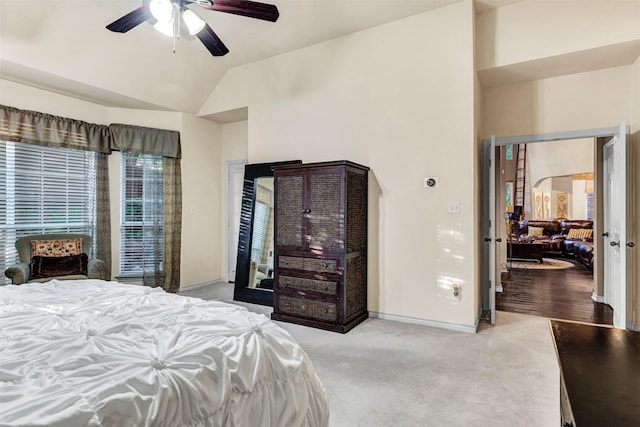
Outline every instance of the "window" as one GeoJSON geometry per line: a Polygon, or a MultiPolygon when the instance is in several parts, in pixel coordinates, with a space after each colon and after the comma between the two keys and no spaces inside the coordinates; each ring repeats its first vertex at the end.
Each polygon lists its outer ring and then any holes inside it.
{"type": "Polygon", "coordinates": [[[147,273],[151,273],[162,270],[163,252],[162,254],[163,242],[163,156],[122,152],[121,162],[121,221],[120,276],[140,277],[147,273]]]}
{"type": "MultiPolygon", "coordinates": [[[[70,149],[54,148],[9,141],[0,141],[0,200],[5,200],[0,205],[0,271],[4,271],[9,266],[20,261],[15,246],[16,239],[26,235],[48,233],[86,233],[95,236],[96,186],[96,157],[93,152],[70,149]]],[[[0,283],[6,283],[7,279],[2,275],[0,283]]]]}
{"type": "Polygon", "coordinates": [[[255,261],[260,264],[263,263],[263,253],[265,242],[265,237],[267,232],[270,207],[260,202],[255,202],[255,208],[253,226],[253,235],[251,243],[251,261],[255,261]]]}

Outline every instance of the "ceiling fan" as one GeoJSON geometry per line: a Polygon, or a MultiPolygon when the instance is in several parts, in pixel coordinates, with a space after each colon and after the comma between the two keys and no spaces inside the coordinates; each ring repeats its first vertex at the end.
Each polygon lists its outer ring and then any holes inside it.
{"type": "Polygon", "coordinates": [[[207,23],[203,20],[192,10],[186,5],[195,4],[204,9],[233,14],[274,22],[278,19],[279,13],[276,5],[244,0],[143,0],[143,5],[106,26],[109,30],[114,32],[125,33],[142,23],[147,21],[159,31],[173,37],[174,44],[173,49],[175,53],[175,42],[180,35],[184,24],[189,35],[196,36],[200,40],[213,56],[222,56],[228,53],[228,49],[207,23]]]}

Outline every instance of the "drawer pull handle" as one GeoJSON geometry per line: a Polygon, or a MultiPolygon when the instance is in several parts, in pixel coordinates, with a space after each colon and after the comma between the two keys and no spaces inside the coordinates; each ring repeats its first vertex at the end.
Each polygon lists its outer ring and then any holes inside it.
{"type": "Polygon", "coordinates": [[[328,309],[325,308],[324,311],[325,314],[328,313],[328,309]]]}
{"type": "Polygon", "coordinates": [[[309,209],[304,209],[303,212],[303,214],[306,214],[311,213],[311,210],[309,209]]]}
{"type": "Polygon", "coordinates": [[[286,302],[288,303],[285,303],[285,307],[288,308],[290,307],[290,303],[286,302]]]}
{"type": "Polygon", "coordinates": [[[328,267],[328,263],[324,262],[322,263],[322,267],[324,267],[324,268],[328,267]]]}
{"type": "Polygon", "coordinates": [[[325,286],[325,291],[328,291],[328,286],[325,286]]]}

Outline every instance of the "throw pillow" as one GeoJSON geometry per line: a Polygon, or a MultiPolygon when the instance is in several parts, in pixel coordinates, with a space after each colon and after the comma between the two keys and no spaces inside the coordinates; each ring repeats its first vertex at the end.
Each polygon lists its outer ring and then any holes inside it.
{"type": "Polygon", "coordinates": [[[528,235],[529,237],[540,238],[544,237],[543,233],[544,229],[543,227],[537,227],[529,226],[528,229],[528,235]]]}
{"type": "Polygon", "coordinates": [[[573,228],[571,229],[570,229],[567,235],[567,239],[570,240],[578,240],[586,238],[592,238],[593,236],[593,229],[581,229],[573,228]]]}
{"type": "Polygon", "coordinates": [[[62,239],[58,240],[34,240],[30,241],[31,247],[31,256],[61,257],[73,255],[78,255],[82,253],[82,239],[62,239]]]}
{"type": "Polygon", "coordinates": [[[31,278],[36,279],[69,275],[87,275],[88,256],[84,253],[78,255],[46,257],[48,256],[33,256],[30,263],[31,273],[31,278]]]}

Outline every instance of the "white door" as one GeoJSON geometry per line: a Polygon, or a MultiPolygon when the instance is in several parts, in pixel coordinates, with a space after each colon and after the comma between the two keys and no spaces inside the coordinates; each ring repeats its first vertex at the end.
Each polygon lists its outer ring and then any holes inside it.
{"type": "Polygon", "coordinates": [[[488,193],[488,205],[484,209],[487,220],[484,229],[484,236],[485,253],[488,254],[486,261],[485,269],[488,270],[488,281],[485,286],[488,290],[488,294],[491,324],[495,324],[496,320],[496,304],[495,297],[496,287],[500,280],[497,276],[500,272],[496,267],[496,214],[495,205],[496,195],[495,176],[496,158],[495,153],[496,143],[495,136],[491,135],[491,140],[486,143],[484,148],[485,152],[485,189],[488,193]]]}
{"type": "Polygon", "coordinates": [[[226,171],[227,173],[226,180],[227,220],[227,246],[227,281],[231,282],[235,281],[235,275],[236,269],[241,205],[243,189],[244,171],[244,165],[248,162],[244,161],[231,161],[227,163],[226,171]]]}
{"type": "Polygon", "coordinates": [[[626,329],[627,325],[627,205],[628,198],[627,189],[627,172],[628,134],[626,125],[621,122],[617,134],[604,146],[603,185],[603,196],[605,204],[604,215],[604,273],[604,292],[605,302],[613,308],[613,323],[616,328],[626,329]]]}

